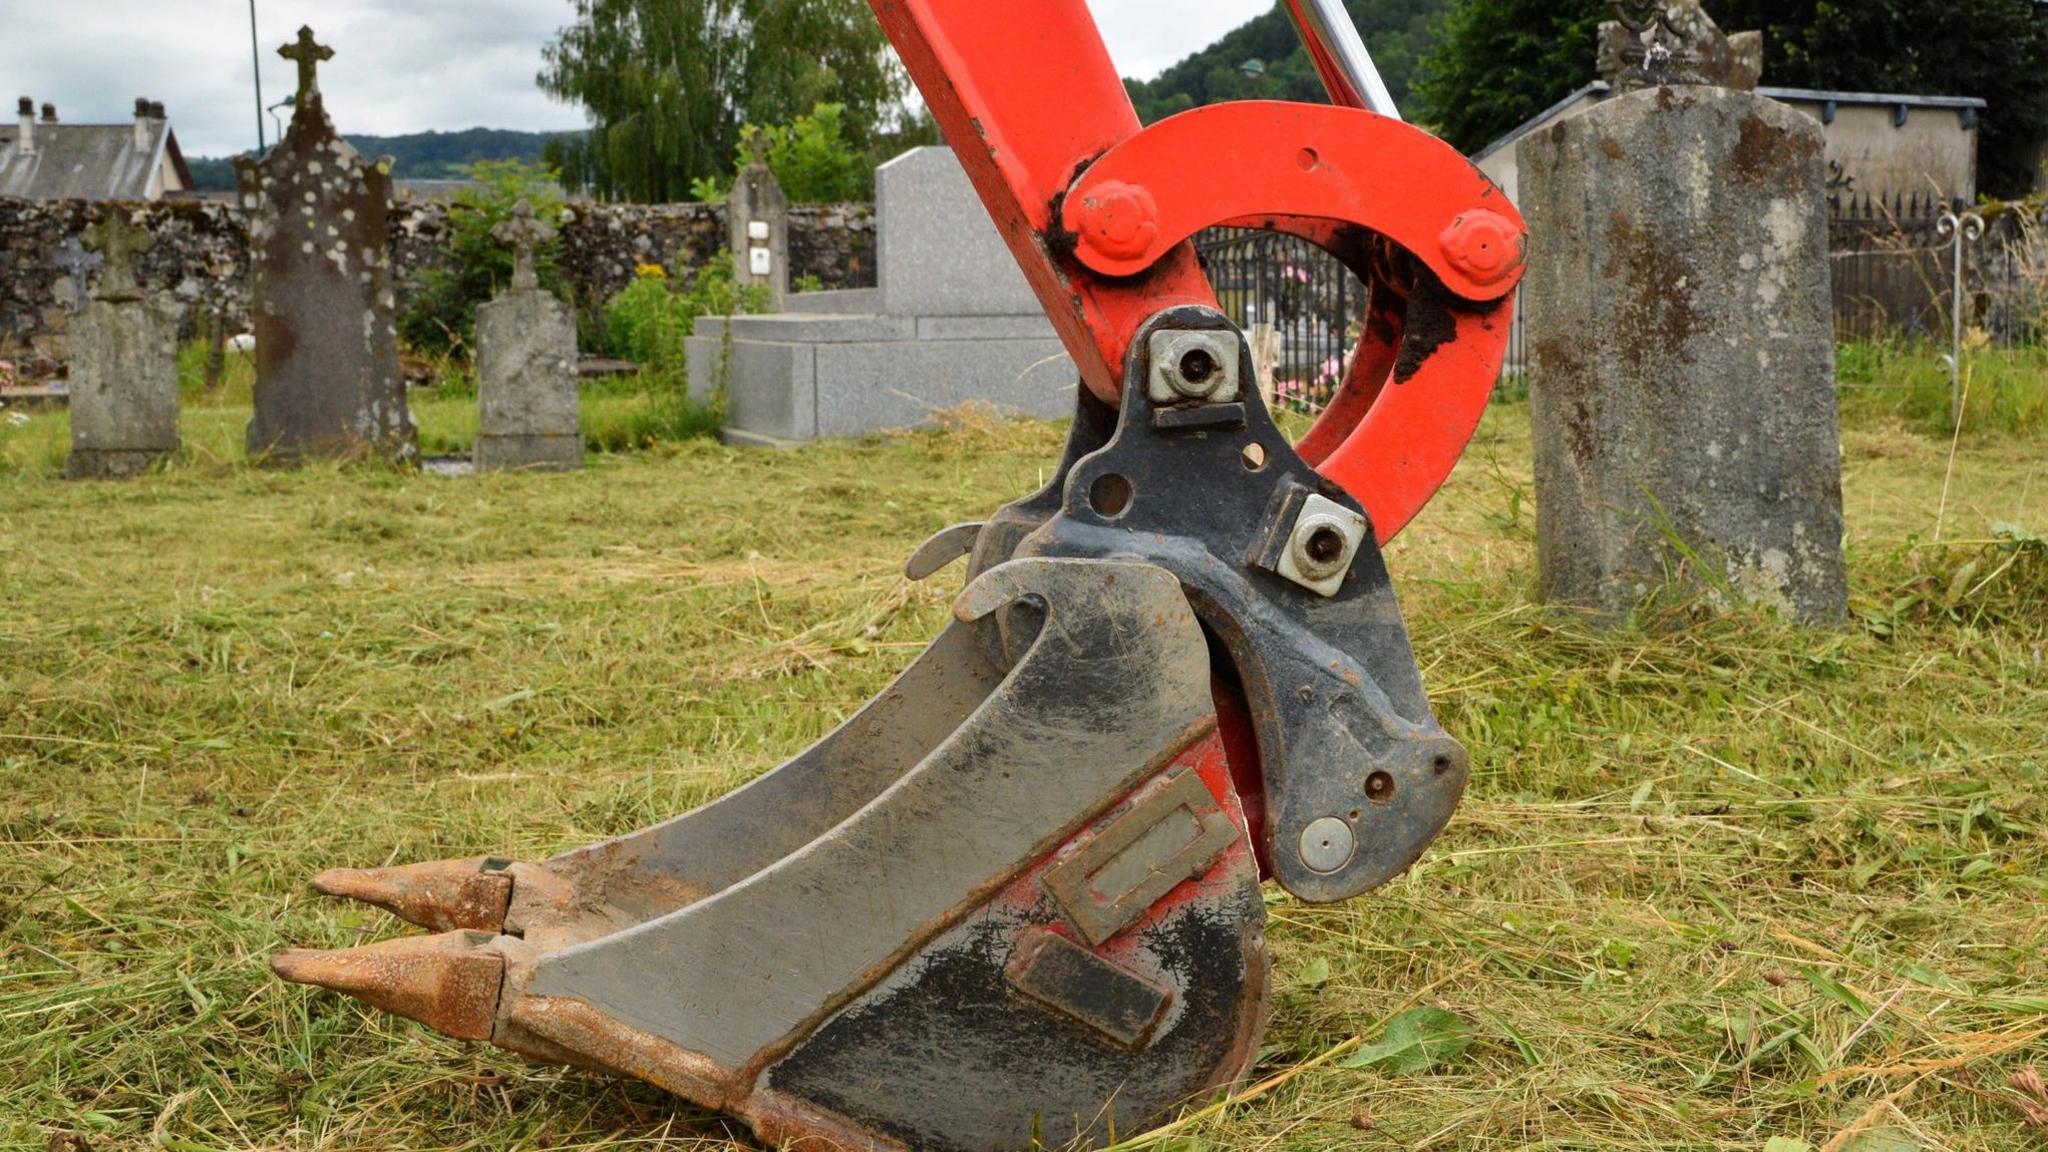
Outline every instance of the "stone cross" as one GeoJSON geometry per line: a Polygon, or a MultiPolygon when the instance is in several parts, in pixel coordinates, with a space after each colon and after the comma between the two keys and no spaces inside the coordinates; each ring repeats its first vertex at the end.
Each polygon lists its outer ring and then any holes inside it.
{"type": "Polygon", "coordinates": [[[1762,33],[1725,34],[1708,15],[1699,0],[1610,0],[1616,20],[1601,25],[1598,72],[1618,93],[1642,88],[1675,85],[1712,86],[1752,92],[1761,81],[1763,46],[1762,33]]]}
{"type": "Polygon", "coordinates": [[[87,252],[76,237],[70,237],[52,261],[53,266],[63,271],[72,286],[73,296],[69,309],[74,312],[83,310],[90,302],[90,273],[104,265],[104,258],[98,254],[87,252]]]}
{"type": "Polygon", "coordinates": [[[319,63],[332,59],[335,54],[331,48],[318,44],[310,26],[301,26],[296,42],[279,48],[279,56],[297,62],[299,75],[296,101],[301,108],[318,95],[317,71],[319,63]]]}
{"type": "Polygon", "coordinates": [[[748,139],[747,146],[753,158],[753,164],[767,167],[770,144],[766,132],[755,131],[748,139]]]}
{"type": "Polygon", "coordinates": [[[530,202],[522,199],[515,207],[511,219],[497,225],[491,233],[495,239],[513,246],[515,266],[510,289],[515,292],[533,292],[540,288],[535,259],[535,249],[555,238],[558,229],[537,218],[530,202]]]}
{"type": "Polygon", "coordinates": [[[134,274],[133,263],[135,256],[153,250],[157,238],[145,230],[134,228],[123,212],[115,210],[103,214],[87,231],[85,245],[103,258],[104,268],[94,299],[110,302],[128,302],[142,299],[142,292],[134,274]]]}

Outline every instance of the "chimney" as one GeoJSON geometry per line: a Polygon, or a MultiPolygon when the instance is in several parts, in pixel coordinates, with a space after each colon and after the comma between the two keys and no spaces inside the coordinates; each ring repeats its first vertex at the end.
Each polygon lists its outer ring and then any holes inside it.
{"type": "Polygon", "coordinates": [[[24,154],[32,154],[35,150],[35,104],[30,96],[22,96],[18,103],[19,123],[19,151],[24,154]]]}
{"type": "Polygon", "coordinates": [[[150,115],[152,119],[160,121],[167,120],[167,115],[166,108],[163,102],[153,100],[150,104],[150,115]]]}
{"type": "Polygon", "coordinates": [[[58,123],[58,115],[56,107],[53,102],[43,102],[42,107],[42,123],[53,125],[58,123]]]}
{"type": "Polygon", "coordinates": [[[134,104],[134,146],[137,152],[145,151],[149,148],[151,132],[151,113],[149,100],[138,97],[134,104]]]}

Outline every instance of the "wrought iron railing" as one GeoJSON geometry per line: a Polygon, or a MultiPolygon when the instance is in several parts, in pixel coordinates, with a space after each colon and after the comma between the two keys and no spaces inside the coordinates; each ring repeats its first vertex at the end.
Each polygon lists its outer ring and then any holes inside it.
{"type": "Polygon", "coordinates": [[[1340,383],[1357,342],[1368,290],[1340,261],[1304,239],[1252,229],[1217,228],[1197,237],[1197,253],[1226,313],[1252,337],[1256,356],[1271,370],[1273,399],[1283,407],[1312,414],[1321,410],[1340,383]]]}

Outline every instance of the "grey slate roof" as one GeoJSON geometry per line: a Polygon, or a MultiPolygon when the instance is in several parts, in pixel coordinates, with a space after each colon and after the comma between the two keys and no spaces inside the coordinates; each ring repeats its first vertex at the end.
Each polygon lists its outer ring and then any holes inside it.
{"type": "Polygon", "coordinates": [[[185,165],[168,120],[149,120],[145,147],[137,149],[134,122],[111,125],[40,123],[34,124],[34,152],[24,155],[19,146],[20,125],[12,120],[0,120],[0,197],[42,200],[61,199],[143,199],[147,194],[152,176],[168,154],[174,168],[184,175],[185,165]]]}

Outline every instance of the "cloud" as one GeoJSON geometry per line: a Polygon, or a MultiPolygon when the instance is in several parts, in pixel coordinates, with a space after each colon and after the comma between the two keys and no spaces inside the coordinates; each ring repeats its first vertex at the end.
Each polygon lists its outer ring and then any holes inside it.
{"type": "MultiPolygon", "coordinates": [[[[555,103],[534,85],[542,48],[573,14],[569,0],[258,0],[264,101],[274,104],[293,90],[296,66],[274,54],[302,23],[310,23],[338,56],[321,70],[329,108],[343,132],[380,135],[482,126],[528,130],[562,130],[583,126],[580,109],[555,103]]],[[[240,0],[0,0],[0,75],[16,86],[1,99],[24,94],[57,104],[63,119],[112,123],[127,118],[138,95],[165,102],[188,155],[223,155],[255,146],[256,123],[247,4],[240,0]]],[[[1123,74],[1149,77],[1265,9],[1264,0],[1093,0],[1097,19],[1123,74]]],[[[1029,2],[1013,5],[1025,20],[1029,2]]]]}

